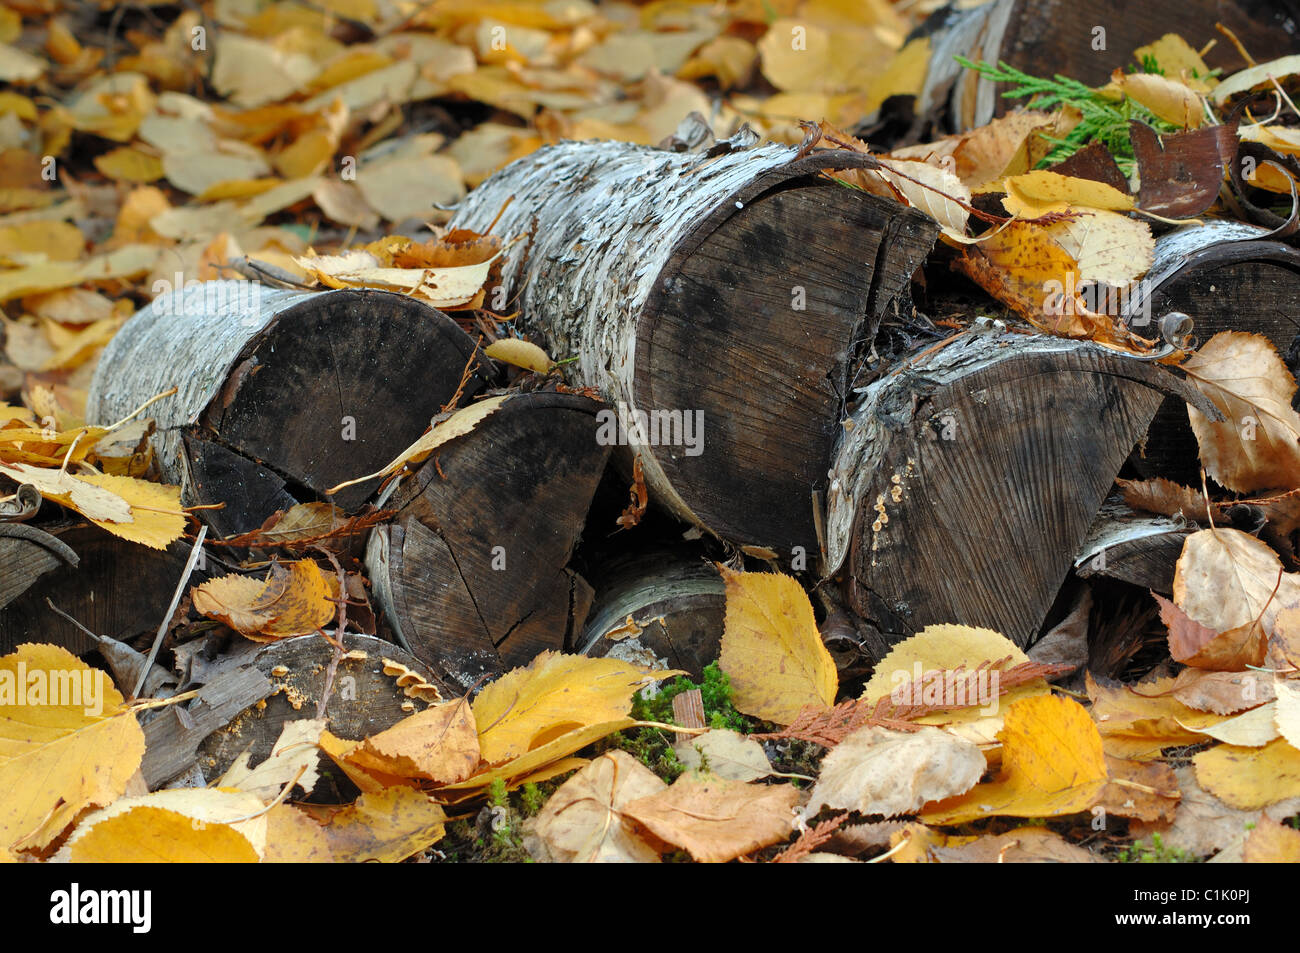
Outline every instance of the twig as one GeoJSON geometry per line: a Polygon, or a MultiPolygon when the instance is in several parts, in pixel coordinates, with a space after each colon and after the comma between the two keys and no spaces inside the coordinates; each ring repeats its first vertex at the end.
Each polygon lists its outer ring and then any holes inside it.
{"type": "Polygon", "coordinates": [[[152,668],[169,624],[197,562],[207,531],[207,526],[203,524],[200,528],[183,572],[179,580],[168,608],[164,616],[132,694],[134,700],[142,689],[148,673],[152,668]]]}

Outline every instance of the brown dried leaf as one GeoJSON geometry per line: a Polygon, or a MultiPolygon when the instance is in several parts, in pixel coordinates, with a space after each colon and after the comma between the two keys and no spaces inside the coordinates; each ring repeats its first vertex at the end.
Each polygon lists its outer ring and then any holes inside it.
{"type": "Polygon", "coordinates": [[[786,839],[793,828],[793,810],[799,799],[799,790],[791,785],[757,785],[686,772],[666,791],[635,800],[625,806],[624,813],[646,827],[659,838],[686,849],[695,860],[702,862],[725,862],[786,839]]]}
{"type": "Polygon", "coordinates": [[[1300,486],[1300,415],[1290,406],[1297,384],[1271,342],[1262,335],[1228,331],[1217,334],[1181,365],[1191,383],[1225,415],[1225,421],[1213,422],[1189,405],[1188,414],[1200,447],[1201,458],[1209,474],[1223,486],[1237,493],[1268,489],[1289,489],[1300,486]]]}

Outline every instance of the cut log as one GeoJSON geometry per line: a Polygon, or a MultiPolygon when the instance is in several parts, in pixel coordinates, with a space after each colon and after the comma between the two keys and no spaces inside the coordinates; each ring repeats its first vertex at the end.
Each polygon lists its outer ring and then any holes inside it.
{"type": "MultiPolygon", "coordinates": [[[[1275,345],[1294,375],[1300,368],[1300,321],[1295,316],[1295,302],[1300,299],[1300,252],[1285,243],[1265,238],[1267,230],[1237,222],[1214,221],[1175,230],[1157,239],[1152,268],[1138,286],[1141,292],[1126,302],[1126,319],[1137,333],[1154,336],[1157,318],[1172,310],[1192,316],[1194,337],[1202,344],[1221,331],[1233,330],[1262,334],[1275,345]]],[[[1199,483],[1198,446],[1183,402],[1171,397],[1158,409],[1141,452],[1134,455],[1134,466],[1143,476],[1162,476],[1182,482],[1199,483]]]]}
{"type": "Polygon", "coordinates": [[[1197,50],[1216,40],[1204,57],[1208,66],[1233,71],[1249,66],[1214,28],[1217,21],[1230,28],[1259,63],[1300,51],[1300,4],[1293,0],[1146,0],[1138,5],[1125,0],[995,0],[976,6],[953,4],[931,15],[913,36],[930,36],[930,67],[916,107],[917,115],[941,117],[948,132],[959,132],[982,125],[1023,102],[1000,97],[1006,87],[983,78],[955,62],[954,55],[992,64],[1001,61],[1040,78],[1061,74],[1091,86],[1105,85],[1113,71],[1131,65],[1134,50],[1174,30],[1197,50]]]}
{"type": "Polygon", "coordinates": [[[588,575],[595,593],[587,622],[578,643],[581,653],[596,657],[613,656],[653,667],[685,670],[698,680],[704,667],[718,657],[725,615],[725,587],[717,571],[698,548],[637,550],[609,560],[588,575]]]}
{"type": "Polygon", "coordinates": [[[1167,595],[1172,595],[1176,565],[1187,537],[1198,529],[1195,524],[1134,511],[1117,498],[1111,498],[1103,505],[1075,560],[1075,572],[1083,578],[1101,575],[1167,595]]]}
{"type": "MultiPolygon", "coordinates": [[[[146,412],[158,421],[153,444],[163,479],[180,485],[185,505],[223,503],[225,508],[200,511],[220,536],[250,531],[279,509],[320,498],[333,485],[380,469],[420,435],[455,392],[468,363],[479,361],[473,342],[449,317],[408,297],[384,292],[347,290],[312,293],[273,290],[252,282],[221,281],[198,284],[160,297],[130,319],[106,347],[90,389],[86,414],[92,422],[107,423],[122,418],[156,395],[177,385],[179,393],[155,402],[146,412]]],[[[376,487],[367,484],[347,488],[331,500],[348,510],[357,507],[376,487]]],[[[485,378],[477,370],[463,391],[468,397],[482,388],[485,378]]]]}
{"type": "Polygon", "coordinates": [[[471,431],[448,442],[383,504],[399,512],[392,522],[371,532],[366,559],[377,602],[402,645],[465,691],[490,676],[527,663],[542,650],[571,646],[590,605],[590,587],[566,567],[579,539],[593,495],[611,450],[597,441],[599,402],[580,395],[538,392],[512,396],[471,431]]]}
{"type": "Polygon", "coordinates": [[[907,303],[911,277],[937,237],[936,223],[919,212],[819,177],[820,169],[859,166],[870,160],[842,149],[805,156],[781,145],[734,150],[728,141],[703,156],[614,142],[567,142],[545,147],[499,171],[468,195],[451,224],[483,230],[501,213],[493,232],[517,240],[503,256],[502,288],[528,330],[539,333],[554,358],[578,357],[573,369],[580,384],[598,389],[627,425],[614,436],[640,457],[652,499],[678,517],[730,542],[770,548],[788,559],[792,546],[815,547],[812,491],[824,487],[825,473],[859,347],[868,347],[883,313],[907,303]]]}
{"type": "Polygon", "coordinates": [[[931,623],[956,623],[994,628],[1023,646],[1036,634],[1126,456],[1141,437],[1165,392],[1190,393],[1190,388],[1162,368],[1087,343],[1040,336],[967,332],[942,345],[923,349],[872,385],[849,422],[832,470],[827,519],[829,572],[847,569],[847,600],[856,611],[894,642],[931,623]]]}
{"type": "MultiPolygon", "coordinates": [[[[230,716],[215,730],[210,728],[196,750],[199,768],[209,782],[220,778],[242,752],[251,750],[250,765],[255,766],[268,757],[286,722],[316,717],[317,704],[323,693],[333,649],[329,643],[313,634],[267,644],[252,657],[251,666],[272,683],[264,705],[254,705],[230,716]]],[[[449,700],[456,697],[449,686],[437,681],[435,674],[396,645],[374,637],[348,633],[343,642],[349,653],[338,665],[326,710],[327,730],[345,740],[359,740],[382,731],[426,707],[425,701],[408,696],[397,683],[397,677],[384,673],[384,659],[395,661],[423,678],[449,700]]],[[[322,755],[321,776],[311,800],[339,803],[349,800],[350,784],[322,755]]]]}
{"type": "MultiPolygon", "coordinates": [[[[62,611],[98,635],[128,641],[142,633],[157,632],[185,566],[192,544],[181,539],[162,552],[120,539],[93,525],[78,524],[50,529],[50,535],[80,558],[77,565],[59,562],[34,585],[0,609],[0,655],[26,642],[53,643],[79,655],[95,649],[97,644],[81,630],[49,608],[47,597],[62,611]]],[[[8,576],[7,564],[28,560],[39,567],[56,557],[44,543],[24,539],[4,538],[0,532],[0,572],[8,576]]],[[[197,584],[207,577],[198,570],[190,581],[197,584]]]]}

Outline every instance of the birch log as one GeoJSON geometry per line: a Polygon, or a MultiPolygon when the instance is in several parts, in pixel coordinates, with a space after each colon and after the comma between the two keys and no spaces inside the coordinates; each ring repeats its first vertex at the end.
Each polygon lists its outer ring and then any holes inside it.
{"type": "Polygon", "coordinates": [[[1248,65],[1214,28],[1218,21],[1230,28],[1259,63],[1300,51],[1300,3],[1292,0],[1128,0],[994,0],[980,5],[952,4],[934,13],[917,29],[912,38],[929,37],[931,62],[916,108],[917,115],[937,117],[950,133],[980,126],[1022,101],[1005,99],[999,94],[1008,87],[984,79],[954,61],[956,55],[993,64],[1002,61],[1031,75],[1049,77],[1060,74],[1092,86],[1106,85],[1113,71],[1130,66],[1135,48],[1154,42],[1170,31],[1180,34],[1195,50],[1217,40],[1204,56],[1208,67],[1235,71],[1248,65]]]}
{"type": "Polygon", "coordinates": [[[1191,389],[1164,369],[1093,345],[1059,338],[988,332],[962,334],[943,346],[924,348],[872,385],[848,423],[832,469],[827,518],[829,573],[845,569],[847,599],[856,611],[893,641],[935,622],[991,627],[1024,646],[1035,636],[1117,473],[1168,391],[1191,397],[1191,389]]]}
{"type": "MultiPolygon", "coordinates": [[[[176,386],[179,393],[153,403],[146,412],[158,422],[153,444],[163,480],[181,485],[185,505],[223,503],[225,508],[200,511],[216,532],[225,535],[253,530],[277,510],[318,498],[332,485],[380,469],[428,428],[430,420],[453,395],[467,365],[478,359],[473,341],[447,316],[404,296],[382,292],[345,290],[310,293],[274,290],[253,282],[221,281],[193,285],[160,297],[129,320],[105,349],[91,385],[86,414],[92,423],[109,423],[126,415],[154,396],[176,386]]],[[[367,484],[348,488],[330,499],[347,509],[358,507],[375,487],[367,484]]],[[[463,392],[468,397],[480,390],[485,380],[475,371],[463,392]]]]}
{"type": "Polygon", "coordinates": [[[698,679],[704,666],[718,657],[725,614],[725,586],[717,571],[697,548],[658,547],[624,554],[603,561],[587,574],[595,592],[586,625],[577,646],[583,654],[598,657],[612,656],[647,665],[685,670],[698,679]]]}
{"type": "Polygon", "coordinates": [[[671,513],[733,543],[767,547],[788,557],[792,546],[815,546],[812,494],[823,482],[857,348],[868,346],[883,313],[906,305],[911,276],[935,241],[935,222],[918,212],[818,177],[818,169],[862,165],[863,157],[839,150],[800,157],[790,147],[768,146],[695,156],[617,142],[565,142],[539,150],[496,173],[468,195],[451,224],[483,231],[499,216],[493,232],[516,240],[503,257],[501,296],[527,329],[541,335],[555,359],[575,357],[577,382],[597,389],[620,416],[616,437],[640,456],[652,498],[671,513]]]}
{"type": "MultiPolygon", "coordinates": [[[[1293,374],[1300,370],[1300,322],[1295,315],[1295,302],[1300,300],[1300,251],[1282,242],[1269,238],[1267,230],[1243,223],[1218,220],[1176,229],[1157,240],[1152,266],[1125,307],[1125,319],[1136,332],[1154,336],[1155,317],[1174,310],[1191,315],[1195,337],[1201,345],[1219,332],[1232,330],[1262,334],[1275,345],[1293,374]]],[[[1183,401],[1169,397],[1155,415],[1141,453],[1134,455],[1134,466],[1143,476],[1161,476],[1194,485],[1200,483],[1198,448],[1183,401]]]]}
{"type": "Polygon", "coordinates": [[[562,650],[571,644],[587,613],[591,590],[581,578],[566,568],[583,528],[594,493],[611,450],[596,440],[598,402],[580,395],[542,392],[513,395],[469,432],[449,441],[383,504],[399,512],[391,523],[373,530],[367,548],[367,564],[377,600],[397,637],[413,654],[465,691],[490,675],[527,663],[543,649],[562,650]]]}

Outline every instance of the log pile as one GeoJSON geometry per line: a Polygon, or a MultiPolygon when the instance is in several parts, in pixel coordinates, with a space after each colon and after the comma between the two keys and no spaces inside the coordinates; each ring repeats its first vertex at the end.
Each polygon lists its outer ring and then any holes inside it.
{"type": "MultiPolygon", "coordinates": [[[[151,407],[156,465],[215,538],[248,533],[294,503],[329,501],[348,511],[381,511],[366,543],[338,556],[365,575],[381,624],[365,658],[390,653],[444,695],[464,693],[547,650],[609,655],[698,672],[718,654],[726,601],[715,563],[783,568],[815,588],[828,625],[870,659],[931,622],[988,626],[1027,646],[1041,631],[1069,574],[1103,574],[1162,589],[1183,527],[1142,519],[1105,500],[1122,469],[1171,473],[1186,450],[1157,438],[1186,401],[1215,414],[1182,380],[1151,360],[990,322],[952,334],[917,312],[912,291],[939,233],[929,216],[822,175],[872,161],[851,152],[751,146],[742,136],[693,153],[599,141],[549,146],[497,172],[460,206],[452,226],[512,235],[488,288],[566,371],[518,373],[495,365],[454,320],[408,296],[350,289],[306,294],[219,281],[158,298],[121,329],[101,361],[88,399],[91,422],[111,421],[174,387],[151,407]],[[384,468],[437,421],[490,395],[497,407],[385,481],[355,478],[384,468]]],[[[155,628],[182,576],[187,549],[128,551],[81,525],[0,534],[0,559],[24,573],[4,590],[0,635],[5,648],[40,635],[82,653],[95,646],[74,624],[55,626],[37,576],[57,585],[67,612],[97,633],[127,639],[155,628]]],[[[1250,226],[1201,225],[1164,236],[1139,309],[1204,314],[1201,335],[1246,322],[1290,350],[1295,327],[1268,304],[1300,292],[1300,256],[1250,226]]],[[[246,712],[240,724],[264,748],[287,715],[267,685],[283,667],[318,674],[330,665],[327,643],[306,639],[259,651],[237,672],[213,673],[214,705],[246,712]]],[[[222,769],[249,739],[159,720],[153,732],[169,732],[152,780],[222,769]]],[[[385,696],[374,709],[395,721],[404,700],[385,696]]],[[[370,661],[351,675],[383,695],[370,661]]],[[[229,562],[268,556],[255,548],[223,550],[229,562]]]]}

